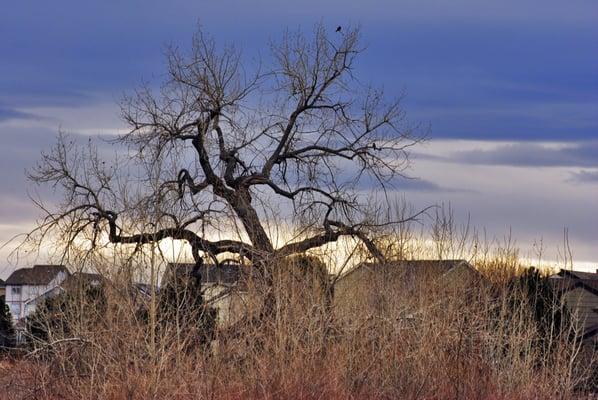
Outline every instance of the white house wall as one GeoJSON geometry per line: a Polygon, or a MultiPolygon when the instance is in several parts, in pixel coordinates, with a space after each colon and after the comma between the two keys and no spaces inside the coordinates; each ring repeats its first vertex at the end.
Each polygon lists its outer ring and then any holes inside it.
{"type": "Polygon", "coordinates": [[[45,293],[61,284],[66,279],[67,275],[66,273],[61,271],[57,275],[48,285],[6,285],[6,290],[5,299],[6,303],[9,307],[15,323],[19,320],[28,316],[35,310],[35,303],[27,304],[45,293]],[[13,288],[20,287],[22,292],[18,294],[13,293],[13,288]]]}

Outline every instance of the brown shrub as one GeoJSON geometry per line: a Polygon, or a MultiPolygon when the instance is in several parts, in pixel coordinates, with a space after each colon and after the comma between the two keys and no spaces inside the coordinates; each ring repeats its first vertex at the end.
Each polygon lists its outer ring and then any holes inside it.
{"type": "MultiPolygon", "coordinates": [[[[187,336],[174,325],[159,329],[152,325],[155,318],[139,318],[139,306],[151,311],[152,298],[131,297],[125,284],[111,283],[106,289],[107,306],[102,318],[84,318],[77,313],[89,307],[75,307],[69,311],[72,324],[68,339],[52,335],[52,341],[3,369],[3,398],[132,399],[443,399],[570,399],[591,372],[591,360],[580,364],[580,345],[556,337],[550,352],[541,351],[536,345],[537,329],[532,310],[522,307],[512,310],[513,296],[523,295],[507,291],[505,286],[481,283],[464,286],[431,278],[419,283],[417,290],[407,290],[400,280],[384,279],[372,282],[357,290],[350,307],[328,301],[319,275],[314,272],[297,274],[291,264],[277,270],[273,290],[275,310],[267,319],[246,318],[229,329],[221,329],[210,348],[194,347],[194,351],[187,350],[194,337],[187,336]]],[[[254,317],[265,292],[259,285],[249,286],[244,312],[254,317]]]]}

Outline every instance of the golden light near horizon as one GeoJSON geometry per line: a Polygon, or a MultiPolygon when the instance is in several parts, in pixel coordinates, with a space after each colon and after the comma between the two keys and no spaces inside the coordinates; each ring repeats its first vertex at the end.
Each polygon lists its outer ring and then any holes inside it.
{"type": "MultiPolygon", "coordinates": [[[[543,270],[555,272],[562,268],[596,272],[598,265],[592,262],[574,261],[552,258],[545,258],[533,249],[519,249],[516,244],[506,245],[497,240],[485,244],[486,249],[482,251],[480,242],[470,241],[463,247],[455,248],[446,243],[440,244],[437,240],[427,237],[421,231],[406,239],[391,235],[380,241],[382,247],[393,244],[392,251],[397,251],[397,243],[401,248],[400,253],[407,259],[464,259],[475,265],[476,260],[495,257],[506,249],[512,251],[521,265],[534,266],[543,270]],[[439,246],[444,246],[444,250],[439,250],[439,246]]],[[[150,269],[153,264],[161,272],[167,262],[184,263],[193,262],[190,246],[185,241],[168,239],[163,239],[157,245],[145,244],[137,256],[138,262],[136,269],[140,280],[148,279],[150,269]],[[152,258],[152,248],[154,253],[152,258]]],[[[322,259],[328,267],[330,273],[345,273],[358,264],[368,259],[359,241],[352,238],[345,237],[334,243],[330,243],[307,252],[322,259]]],[[[113,260],[117,263],[128,258],[135,249],[134,245],[110,244],[105,233],[98,242],[96,252],[107,260],[113,260]]],[[[277,226],[273,241],[277,249],[299,238],[296,229],[285,223],[277,226]]],[[[47,242],[40,248],[36,259],[51,260],[60,263],[63,255],[56,245],[47,242]]],[[[91,251],[91,242],[78,237],[73,244],[81,255],[91,251]]],[[[233,234],[211,233],[207,232],[206,238],[213,240],[236,238],[233,234]]],[[[88,267],[84,265],[77,265],[78,260],[86,258],[73,257],[72,265],[66,264],[75,270],[88,267]]],[[[225,259],[234,259],[234,254],[222,254],[217,258],[221,261],[225,259]]],[[[22,260],[27,260],[26,254],[23,254],[22,260]]],[[[206,254],[207,262],[212,262],[206,254]]],[[[9,270],[1,271],[6,274],[9,270]]],[[[269,223],[271,230],[273,224],[269,223]]]]}

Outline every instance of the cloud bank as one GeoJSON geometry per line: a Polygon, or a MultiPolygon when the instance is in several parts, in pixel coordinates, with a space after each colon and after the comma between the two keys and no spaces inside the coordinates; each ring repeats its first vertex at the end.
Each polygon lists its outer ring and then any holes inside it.
{"type": "Polygon", "coordinates": [[[450,161],[469,164],[515,166],[526,167],[598,167],[598,141],[591,141],[571,144],[561,144],[557,147],[551,146],[546,144],[528,143],[517,143],[497,146],[496,148],[489,150],[472,150],[457,152],[443,159],[450,161]]]}

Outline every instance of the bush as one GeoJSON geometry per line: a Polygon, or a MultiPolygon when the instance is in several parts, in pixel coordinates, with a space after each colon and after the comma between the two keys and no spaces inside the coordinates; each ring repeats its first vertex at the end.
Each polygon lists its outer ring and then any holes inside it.
{"type": "Polygon", "coordinates": [[[204,347],[210,343],[214,338],[217,310],[206,306],[201,286],[201,276],[196,273],[189,276],[176,276],[164,285],[160,290],[157,318],[163,334],[175,334],[188,340],[187,351],[197,346],[204,347]]]}
{"type": "Polygon", "coordinates": [[[543,353],[549,353],[553,351],[553,347],[561,341],[576,340],[571,335],[573,330],[569,329],[574,322],[568,313],[558,294],[550,283],[549,279],[541,274],[536,268],[531,267],[512,280],[507,289],[512,293],[510,300],[512,311],[516,313],[522,308],[526,308],[533,319],[537,333],[534,342],[543,353]]]}
{"type": "Polygon", "coordinates": [[[546,280],[533,271],[503,281],[504,271],[495,271],[502,278],[458,286],[431,278],[406,291],[400,280],[379,279],[362,294],[357,294],[351,307],[339,307],[340,287],[332,305],[323,300],[320,282],[324,275],[321,263],[311,258],[292,258],[277,263],[274,288],[265,289],[259,285],[248,285],[243,296],[246,315],[258,315],[263,303],[254,300],[270,295],[275,312],[267,319],[241,319],[231,331],[215,328],[215,312],[209,308],[201,295],[200,282],[194,278],[165,284],[161,291],[132,297],[130,284],[116,280],[104,287],[102,301],[85,301],[91,295],[58,297],[45,306],[46,315],[56,317],[44,325],[50,341],[65,338],[82,338],[82,342],[65,341],[55,345],[46,357],[29,357],[30,368],[21,367],[11,373],[30,383],[27,390],[47,398],[176,399],[324,399],[347,398],[387,399],[429,399],[448,398],[501,400],[512,399],[565,399],[573,397],[579,387],[591,384],[595,354],[589,354],[589,360],[581,360],[579,344],[563,335],[549,335],[549,327],[561,326],[557,332],[566,332],[572,321],[552,308],[556,300],[546,288],[546,280]]]}
{"type": "Polygon", "coordinates": [[[15,346],[15,332],[12,320],[12,316],[8,306],[5,302],[4,296],[0,296],[0,351],[5,351],[15,346]]]}
{"type": "Polygon", "coordinates": [[[74,325],[96,325],[103,319],[106,308],[106,301],[103,287],[85,284],[46,298],[37,306],[35,311],[27,318],[27,343],[30,348],[35,348],[39,346],[44,346],[58,339],[70,338],[79,329],[74,325]]]}

